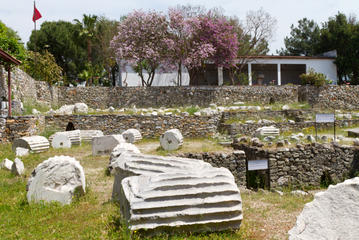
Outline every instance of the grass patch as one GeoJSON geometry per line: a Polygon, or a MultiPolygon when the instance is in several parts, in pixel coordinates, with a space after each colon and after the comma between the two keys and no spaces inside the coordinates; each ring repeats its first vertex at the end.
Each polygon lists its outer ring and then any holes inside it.
{"type": "Polygon", "coordinates": [[[208,138],[185,138],[183,145],[180,149],[173,151],[167,151],[162,148],[158,139],[142,139],[140,142],[136,144],[140,150],[142,152],[146,154],[159,155],[163,156],[172,155],[191,152],[191,153],[210,152],[225,152],[232,151],[232,148],[225,147],[219,144],[216,140],[208,138]]]}
{"type": "Polygon", "coordinates": [[[23,104],[24,108],[24,115],[32,115],[32,110],[35,109],[36,109],[42,113],[49,111],[51,107],[45,104],[42,104],[32,99],[26,99],[23,104]]]}
{"type": "MultiPolygon", "coordinates": [[[[158,235],[150,237],[142,232],[134,231],[129,231],[125,223],[121,218],[118,205],[109,201],[111,197],[113,177],[103,174],[108,163],[108,156],[91,156],[91,144],[84,144],[70,149],[51,150],[38,154],[32,154],[22,158],[26,167],[25,175],[21,177],[15,177],[10,172],[0,169],[0,239],[124,239],[139,240],[145,239],[160,240],[164,239],[179,240],[200,239],[204,240],[251,239],[285,239],[290,228],[294,226],[296,217],[302,209],[304,204],[312,199],[311,197],[298,197],[287,194],[280,196],[274,193],[269,193],[242,191],[244,218],[240,230],[232,231],[197,233],[179,233],[163,232],[158,235]],[[86,195],[78,198],[70,205],[64,206],[54,203],[46,203],[28,204],[26,197],[26,184],[32,170],[41,162],[55,155],[68,155],[76,158],[84,168],[86,177],[87,190],[86,195]]],[[[180,151],[190,151],[195,149],[208,150],[214,150],[225,149],[213,140],[203,139],[186,139],[186,143],[180,151]]],[[[7,158],[13,160],[15,156],[12,152],[10,144],[1,144],[0,149],[0,159],[7,158]]],[[[149,150],[157,154],[158,140],[150,139],[144,139],[137,145],[141,147],[150,146],[149,150]]]]}

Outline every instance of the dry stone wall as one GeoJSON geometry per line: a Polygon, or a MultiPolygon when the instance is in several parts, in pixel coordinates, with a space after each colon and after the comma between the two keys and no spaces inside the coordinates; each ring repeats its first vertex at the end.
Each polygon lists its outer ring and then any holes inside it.
{"type": "MultiPolygon", "coordinates": [[[[288,122],[263,123],[239,124],[241,123],[225,124],[221,124],[220,128],[222,132],[225,132],[232,136],[242,135],[251,136],[255,136],[256,129],[266,126],[274,126],[282,132],[287,131],[301,131],[305,128],[311,127],[315,128],[315,122],[311,121],[306,121],[304,122],[296,122],[292,123],[288,122]]],[[[336,120],[336,127],[348,127],[359,124],[359,119],[354,119],[352,120],[336,120]]],[[[317,129],[333,129],[333,123],[317,123],[317,129]]]]}
{"type": "Polygon", "coordinates": [[[244,151],[233,151],[235,152],[227,153],[208,152],[200,153],[186,153],[178,155],[178,157],[191,158],[195,159],[199,159],[209,163],[214,167],[224,167],[231,171],[238,185],[245,186],[246,184],[246,157],[244,151]]]}
{"type": "Polygon", "coordinates": [[[268,159],[269,163],[270,179],[271,187],[290,185],[320,186],[322,176],[330,176],[333,181],[338,182],[356,173],[359,169],[359,149],[351,146],[342,146],[330,144],[322,144],[312,143],[314,144],[302,145],[298,145],[294,148],[264,149],[250,146],[243,144],[233,144],[234,148],[245,152],[247,160],[268,159]]]}
{"type": "Polygon", "coordinates": [[[173,115],[165,116],[167,115],[152,116],[130,115],[121,115],[110,114],[106,115],[64,115],[46,116],[45,120],[47,128],[65,129],[68,123],[71,121],[76,129],[85,130],[95,129],[103,131],[105,135],[118,134],[126,130],[132,128],[138,129],[141,133],[143,137],[151,138],[158,137],[164,133],[167,130],[174,128],[178,128],[185,137],[207,137],[215,134],[220,120],[220,115],[208,116],[195,116],[173,115]]]}
{"type": "Polygon", "coordinates": [[[270,101],[285,102],[296,102],[298,97],[298,86],[236,86],[224,87],[208,86],[190,87],[186,86],[178,87],[167,87],[117,87],[113,88],[103,87],[82,87],[72,88],[60,87],[58,99],[60,105],[68,104],[72,104],[76,102],[83,102],[94,108],[121,107],[127,107],[135,105],[137,107],[160,107],[162,106],[171,107],[195,105],[202,106],[208,106],[212,103],[219,105],[230,105],[237,101],[269,103],[270,101]]]}
{"type": "Polygon", "coordinates": [[[1,143],[14,141],[13,140],[15,139],[27,136],[35,135],[38,134],[43,131],[44,128],[45,118],[40,116],[38,117],[31,116],[27,116],[25,117],[0,118],[0,141],[1,143]]]}

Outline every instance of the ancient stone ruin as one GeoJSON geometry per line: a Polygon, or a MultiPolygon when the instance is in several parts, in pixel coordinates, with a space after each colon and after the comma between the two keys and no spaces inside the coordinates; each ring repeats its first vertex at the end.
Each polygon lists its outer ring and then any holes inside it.
{"type": "Polygon", "coordinates": [[[61,148],[71,148],[72,144],[70,139],[68,135],[66,134],[58,133],[54,135],[51,142],[52,147],[56,149],[61,148]]]}
{"type": "Polygon", "coordinates": [[[126,142],[130,143],[134,143],[140,141],[142,139],[142,135],[141,135],[140,131],[139,131],[136,129],[129,129],[125,131],[122,134],[123,136],[126,141],[126,142]]]}
{"type": "Polygon", "coordinates": [[[32,173],[27,185],[27,198],[29,202],[36,202],[43,201],[47,202],[56,201],[62,204],[70,204],[75,194],[85,194],[85,176],[83,168],[76,159],[68,156],[55,156],[39,164],[32,173]]]}
{"type": "Polygon", "coordinates": [[[100,130],[80,130],[80,132],[81,140],[85,142],[92,142],[92,139],[95,137],[99,137],[104,136],[103,132],[100,130]]]}
{"type": "Polygon", "coordinates": [[[136,153],[140,153],[140,151],[134,144],[128,143],[119,143],[113,150],[111,153],[110,158],[108,169],[111,171],[112,171],[112,165],[114,162],[122,153],[127,152],[136,153]]]}
{"type": "MultiPolygon", "coordinates": [[[[71,145],[80,145],[81,143],[81,139],[80,130],[75,130],[71,131],[57,132],[49,137],[50,142],[52,143],[56,136],[60,134],[63,135],[67,136],[71,143],[71,145]]],[[[57,145],[62,142],[59,142],[54,145],[57,145]]]]}
{"type": "Polygon", "coordinates": [[[317,193],[312,202],[306,204],[301,214],[298,216],[296,224],[289,232],[289,240],[310,240],[315,239],[319,240],[332,239],[358,239],[359,233],[358,223],[359,209],[359,177],[347,180],[342,183],[335,185],[331,185],[326,191],[317,193]]]}
{"type": "Polygon", "coordinates": [[[167,131],[162,135],[160,137],[160,142],[161,146],[164,150],[171,151],[179,149],[183,144],[183,137],[181,133],[178,129],[172,129],[167,131]]]}
{"type": "Polygon", "coordinates": [[[37,153],[47,151],[49,148],[50,143],[49,142],[45,137],[41,136],[32,136],[28,137],[24,137],[14,140],[13,144],[12,145],[12,149],[15,153],[18,147],[25,148],[29,149],[31,153],[37,153]]]}
{"type": "Polygon", "coordinates": [[[229,170],[224,168],[215,168],[201,160],[173,157],[165,157],[123,152],[118,158],[113,160],[112,166],[115,176],[112,196],[114,200],[119,200],[122,214],[128,222],[130,230],[145,229],[152,229],[156,231],[164,227],[176,227],[172,230],[183,231],[196,231],[221,230],[231,228],[239,228],[242,220],[242,209],[240,193],[233,176],[229,170]]]}
{"type": "Polygon", "coordinates": [[[107,136],[95,137],[92,140],[92,153],[94,156],[99,155],[107,155],[111,154],[112,151],[118,144],[126,142],[122,135],[105,135],[107,136]]]}
{"type": "Polygon", "coordinates": [[[230,228],[234,229],[239,228],[242,220],[242,210],[241,197],[237,186],[234,181],[233,175],[225,168],[206,168],[201,171],[193,172],[179,172],[158,174],[149,176],[144,175],[125,178],[122,183],[123,192],[120,196],[121,210],[122,214],[129,224],[130,230],[147,229],[153,229],[163,227],[174,227],[178,231],[185,230],[193,232],[198,231],[207,231],[222,230],[230,228]]]}

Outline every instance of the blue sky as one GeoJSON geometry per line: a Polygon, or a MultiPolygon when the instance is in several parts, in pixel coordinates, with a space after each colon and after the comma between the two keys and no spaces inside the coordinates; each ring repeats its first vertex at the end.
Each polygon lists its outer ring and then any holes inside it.
{"type": "MultiPolygon", "coordinates": [[[[314,20],[318,23],[326,21],[329,17],[333,16],[339,11],[344,13],[359,16],[359,0],[303,0],[299,1],[295,0],[227,0],[223,1],[207,0],[181,1],[177,0],[168,1],[162,0],[143,1],[135,0],[126,1],[120,0],[37,0],[36,4],[43,17],[37,21],[38,29],[43,21],[66,20],[71,21],[76,18],[81,20],[83,13],[90,14],[103,15],[111,19],[118,19],[123,15],[135,9],[141,9],[146,10],[153,9],[165,12],[168,8],[179,4],[186,5],[190,3],[192,5],[201,5],[207,8],[217,7],[221,7],[226,15],[232,16],[235,15],[240,19],[244,19],[247,12],[251,10],[257,10],[262,7],[266,11],[278,21],[274,37],[270,43],[270,47],[271,53],[275,54],[276,50],[284,46],[283,40],[285,36],[289,35],[291,24],[296,24],[298,20],[306,17],[314,20]]],[[[33,0],[1,0],[0,11],[0,20],[18,32],[23,41],[27,42],[34,27],[32,20],[33,4],[33,0]]]]}

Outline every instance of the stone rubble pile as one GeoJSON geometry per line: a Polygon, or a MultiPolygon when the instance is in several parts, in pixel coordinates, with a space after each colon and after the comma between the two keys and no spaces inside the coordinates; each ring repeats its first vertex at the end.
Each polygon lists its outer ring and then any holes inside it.
{"type": "Polygon", "coordinates": [[[72,201],[75,194],[85,194],[85,176],[83,168],[76,159],[68,156],[55,156],[39,164],[32,173],[27,185],[27,198],[29,202],[36,202],[43,201],[47,202],[56,201],[62,204],[70,204],[72,201]]]}

